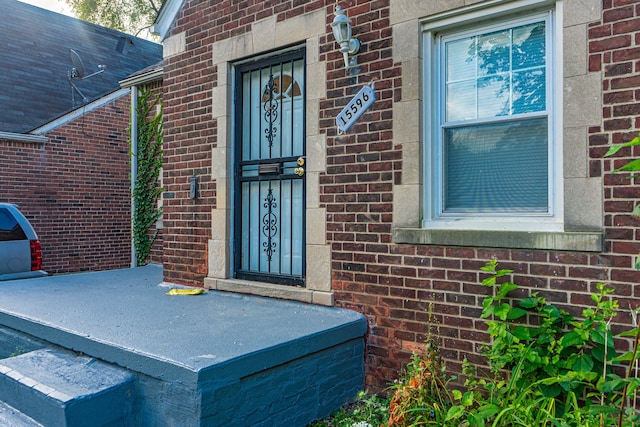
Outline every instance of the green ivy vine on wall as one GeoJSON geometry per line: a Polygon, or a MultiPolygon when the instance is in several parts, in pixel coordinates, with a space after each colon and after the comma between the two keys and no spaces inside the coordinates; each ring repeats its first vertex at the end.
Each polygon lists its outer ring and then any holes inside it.
{"type": "Polygon", "coordinates": [[[163,131],[162,116],[162,110],[159,96],[153,97],[150,89],[142,89],[139,93],[136,110],[137,136],[137,153],[135,160],[137,164],[137,174],[133,191],[134,210],[132,221],[133,244],[135,249],[136,265],[141,266],[146,265],[148,256],[152,246],[158,234],[157,227],[151,234],[150,230],[162,215],[162,208],[158,206],[158,199],[163,191],[158,182],[163,162],[162,155],[162,135],[163,131]],[[157,113],[150,118],[157,105],[159,107],[157,113]]]}

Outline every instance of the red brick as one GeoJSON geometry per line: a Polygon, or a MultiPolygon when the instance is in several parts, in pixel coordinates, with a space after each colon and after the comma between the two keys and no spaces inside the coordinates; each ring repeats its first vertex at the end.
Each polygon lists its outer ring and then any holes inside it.
{"type": "Polygon", "coordinates": [[[613,9],[603,11],[603,22],[614,22],[630,18],[634,16],[634,10],[632,6],[625,7],[617,7],[613,9]]]}
{"type": "Polygon", "coordinates": [[[640,76],[635,76],[631,77],[627,77],[612,79],[611,82],[611,90],[615,90],[632,88],[636,88],[640,87],[640,76]]]}
{"type": "Polygon", "coordinates": [[[589,53],[595,53],[625,47],[631,46],[631,40],[630,36],[626,35],[620,35],[622,36],[613,37],[602,40],[594,41],[589,42],[589,53]]]}

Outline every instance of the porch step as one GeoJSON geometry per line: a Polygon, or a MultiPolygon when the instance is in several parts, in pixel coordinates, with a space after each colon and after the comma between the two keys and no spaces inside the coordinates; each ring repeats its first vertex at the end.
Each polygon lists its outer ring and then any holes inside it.
{"type": "Polygon", "coordinates": [[[5,403],[0,401],[0,425],[4,427],[43,427],[42,425],[9,405],[5,403]]]}
{"type": "Polygon", "coordinates": [[[45,348],[0,360],[0,400],[47,427],[114,426],[125,426],[130,423],[133,412],[133,375],[123,369],[77,353],[55,348],[45,348]]]}
{"type": "Polygon", "coordinates": [[[46,346],[43,342],[12,329],[0,326],[0,359],[3,359],[32,351],[38,349],[44,348],[46,346]]]}

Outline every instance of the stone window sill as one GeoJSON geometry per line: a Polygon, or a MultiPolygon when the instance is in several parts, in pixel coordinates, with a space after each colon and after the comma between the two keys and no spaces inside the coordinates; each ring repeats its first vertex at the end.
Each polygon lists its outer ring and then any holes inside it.
{"type": "Polygon", "coordinates": [[[604,238],[603,233],[594,231],[586,232],[541,232],[507,231],[467,230],[443,230],[412,228],[394,228],[393,233],[393,243],[408,244],[478,247],[549,250],[591,252],[603,252],[604,238]]]}

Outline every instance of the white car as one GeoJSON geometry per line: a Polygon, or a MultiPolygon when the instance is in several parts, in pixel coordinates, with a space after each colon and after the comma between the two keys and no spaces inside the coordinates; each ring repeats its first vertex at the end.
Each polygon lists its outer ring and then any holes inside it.
{"type": "Polygon", "coordinates": [[[4,203],[0,203],[0,281],[27,278],[43,277],[48,274],[42,270],[42,254],[40,242],[35,231],[25,216],[21,213],[16,205],[4,203]]]}

